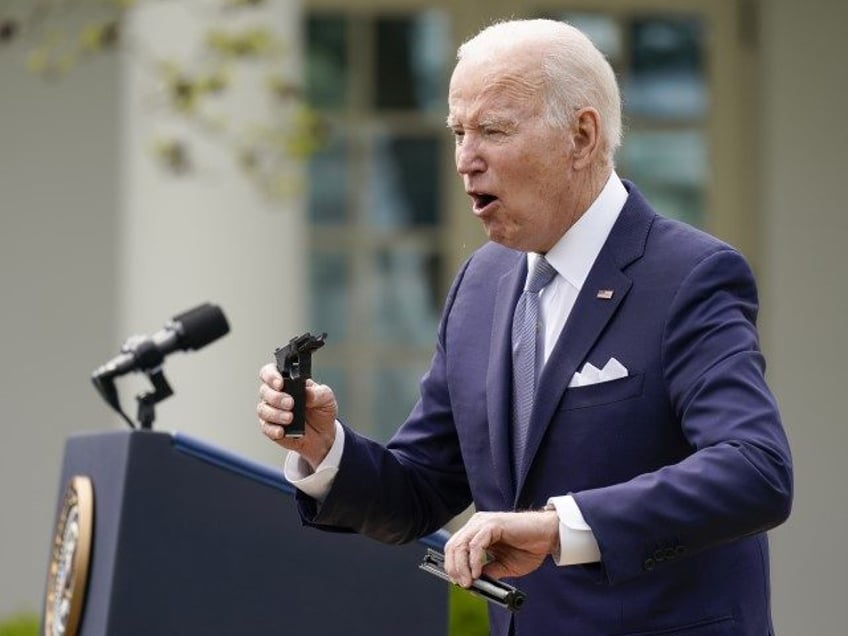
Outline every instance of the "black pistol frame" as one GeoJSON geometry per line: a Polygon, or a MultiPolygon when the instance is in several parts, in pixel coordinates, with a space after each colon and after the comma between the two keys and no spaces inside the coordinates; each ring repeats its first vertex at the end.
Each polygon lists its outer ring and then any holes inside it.
{"type": "Polygon", "coordinates": [[[312,353],[325,344],[326,332],[316,337],[308,332],[300,336],[291,339],[287,345],[277,348],[274,352],[277,368],[284,380],[283,390],[293,397],[294,402],[292,423],[284,427],[284,433],[286,437],[302,437],[305,433],[305,392],[306,380],[312,378],[312,353]]]}

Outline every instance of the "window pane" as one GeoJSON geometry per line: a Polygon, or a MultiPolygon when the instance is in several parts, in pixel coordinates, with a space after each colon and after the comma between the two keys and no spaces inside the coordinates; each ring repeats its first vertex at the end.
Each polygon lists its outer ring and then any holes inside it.
{"type": "Polygon", "coordinates": [[[419,396],[419,381],[426,369],[413,369],[398,367],[386,367],[378,370],[375,374],[374,406],[373,406],[375,429],[372,433],[379,441],[384,442],[388,440],[409,415],[419,396]]]}
{"type": "Polygon", "coordinates": [[[375,105],[377,109],[403,109],[438,110],[443,108],[443,87],[447,57],[450,45],[446,18],[440,11],[431,10],[406,17],[383,17],[376,20],[375,105]]]}
{"type": "Polygon", "coordinates": [[[347,145],[342,139],[333,138],[322,148],[310,157],[308,172],[309,186],[308,209],[311,223],[325,225],[344,224],[348,217],[348,174],[347,145]]]}
{"type": "Polygon", "coordinates": [[[414,138],[383,135],[375,139],[373,176],[371,185],[372,203],[369,213],[369,220],[373,225],[383,228],[404,228],[436,225],[439,218],[440,187],[439,180],[439,140],[435,138],[414,138]]]}
{"type": "Polygon", "coordinates": [[[436,335],[442,299],[440,223],[441,216],[444,139],[442,122],[452,49],[446,13],[437,9],[407,10],[339,6],[340,10],[317,10],[304,20],[308,100],[333,126],[331,141],[309,159],[308,217],[311,227],[309,265],[310,331],[326,331],[335,354],[315,368],[316,378],[333,386],[345,415],[379,439],[387,440],[406,417],[417,396],[419,378],[428,363],[436,335]],[[368,356],[364,368],[358,356],[368,356]]]}
{"type": "Polygon", "coordinates": [[[438,288],[440,262],[438,257],[412,248],[389,248],[380,250],[376,255],[375,300],[375,338],[378,342],[400,344],[410,346],[431,346],[436,337],[439,311],[438,288]]]}
{"type": "Polygon", "coordinates": [[[692,119],[704,117],[708,109],[708,94],[704,69],[704,35],[701,21],[696,19],[635,19],[630,22],[630,42],[631,64],[623,89],[626,108],[630,114],[660,119],[692,119]]]}
{"type": "Polygon", "coordinates": [[[312,251],[310,262],[311,313],[310,330],[314,332],[328,332],[328,338],[340,342],[348,338],[348,321],[352,315],[351,298],[351,278],[349,260],[344,254],[334,253],[317,249],[312,251]]]}
{"type": "Polygon", "coordinates": [[[707,144],[703,133],[696,131],[685,131],[639,132],[633,131],[626,136],[617,158],[621,174],[633,180],[657,209],[667,216],[678,218],[695,225],[704,225],[704,206],[703,193],[707,185],[708,177],[707,144]]]}
{"type": "Polygon", "coordinates": [[[346,100],[348,71],[345,19],[341,16],[326,16],[313,14],[306,19],[306,71],[307,99],[311,106],[319,108],[342,108],[346,100]]]}

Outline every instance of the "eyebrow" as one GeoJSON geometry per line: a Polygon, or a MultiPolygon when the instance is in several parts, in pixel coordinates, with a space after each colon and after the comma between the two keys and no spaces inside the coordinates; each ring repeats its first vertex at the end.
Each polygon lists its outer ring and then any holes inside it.
{"type": "Polygon", "coordinates": [[[515,127],[517,123],[516,119],[512,118],[493,116],[495,117],[490,117],[484,118],[478,122],[478,127],[484,127],[505,128],[507,129],[515,127]]]}
{"type": "MultiPolygon", "coordinates": [[[[490,117],[485,117],[478,121],[475,126],[467,126],[473,128],[496,127],[503,128],[512,128],[518,125],[517,119],[498,116],[488,116],[490,117]]],[[[452,114],[449,114],[446,118],[446,126],[449,128],[453,128],[464,125],[452,114]]]]}

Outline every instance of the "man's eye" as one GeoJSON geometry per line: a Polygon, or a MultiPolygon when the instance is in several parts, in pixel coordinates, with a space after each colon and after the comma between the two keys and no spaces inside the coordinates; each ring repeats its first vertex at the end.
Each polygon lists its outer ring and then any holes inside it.
{"type": "Polygon", "coordinates": [[[457,144],[460,144],[464,138],[465,134],[463,130],[454,129],[452,132],[454,137],[457,144]]]}

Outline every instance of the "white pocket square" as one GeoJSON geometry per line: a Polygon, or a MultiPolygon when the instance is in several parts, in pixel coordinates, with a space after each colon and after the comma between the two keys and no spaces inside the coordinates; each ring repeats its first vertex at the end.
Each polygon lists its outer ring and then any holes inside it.
{"type": "Polygon", "coordinates": [[[600,369],[588,362],[584,366],[582,370],[574,374],[568,386],[572,388],[591,385],[627,377],[629,372],[618,360],[613,357],[600,369]]]}

